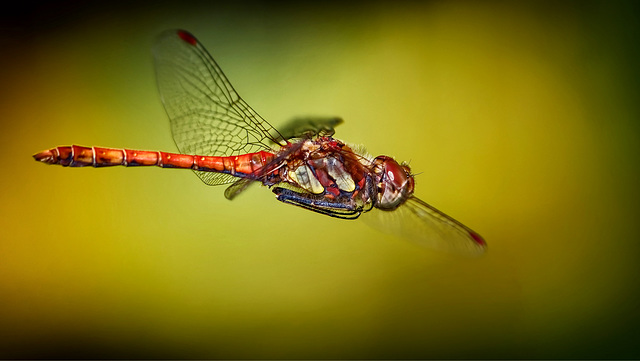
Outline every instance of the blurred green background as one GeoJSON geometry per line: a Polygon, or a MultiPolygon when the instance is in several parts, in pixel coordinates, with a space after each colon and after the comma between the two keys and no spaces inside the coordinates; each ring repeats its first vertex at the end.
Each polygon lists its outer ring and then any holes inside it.
{"type": "Polygon", "coordinates": [[[639,219],[639,7],[636,2],[511,2],[505,1],[359,2],[346,5],[195,2],[92,3],[70,2],[42,4],[26,2],[2,15],[0,112],[2,168],[0,180],[0,358],[279,358],[370,358],[640,358],[639,219]],[[486,256],[476,259],[444,255],[380,233],[359,222],[335,220],[277,202],[269,190],[256,186],[231,203],[223,197],[224,187],[207,187],[189,171],[148,168],[71,169],[35,163],[30,155],[53,146],[74,144],[175,151],[166,117],[156,90],[151,50],[156,35],[169,27],[191,30],[211,52],[243,98],[275,127],[298,115],[337,115],[346,119],[335,136],[352,143],[365,145],[373,155],[386,154],[408,161],[418,174],[416,195],[480,232],[490,245],[486,256]]]}

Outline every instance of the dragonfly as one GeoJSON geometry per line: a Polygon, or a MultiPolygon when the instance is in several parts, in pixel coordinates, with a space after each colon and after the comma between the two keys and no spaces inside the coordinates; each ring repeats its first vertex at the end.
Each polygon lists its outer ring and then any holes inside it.
{"type": "Polygon", "coordinates": [[[71,145],[52,148],[33,155],[38,162],[74,167],[141,166],[156,166],[164,168],[191,169],[206,184],[211,186],[228,184],[224,194],[227,199],[232,200],[252,184],[259,183],[270,188],[278,201],[328,216],[343,219],[356,219],[366,213],[375,213],[367,222],[386,232],[397,234],[423,246],[471,254],[482,254],[487,248],[486,242],[478,233],[414,196],[415,180],[409,166],[385,155],[374,157],[334,137],[335,129],[343,120],[338,117],[295,118],[279,130],[273,127],[240,97],[215,60],[195,36],[184,30],[168,30],[160,35],[153,49],[158,89],[171,125],[172,136],[180,153],[71,145]]]}

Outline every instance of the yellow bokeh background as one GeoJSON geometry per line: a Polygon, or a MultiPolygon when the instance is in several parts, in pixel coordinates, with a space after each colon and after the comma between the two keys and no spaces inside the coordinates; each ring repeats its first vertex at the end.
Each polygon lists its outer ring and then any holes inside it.
{"type": "Polygon", "coordinates": [[[129,5],[66,3],[67,8],[44,7],[18,13],[2,36],[0,144],[3,164],[0,180],[0,230],[1,358],[297,358],[394,358],[639,358],[639,284],[637,279],[638,241],[638,7],[632,2],[497,2],[364,3],[316,5],[224,4],[192,3],[129,5]],[[270,190],[255,186],[230,203],[223,196],[224,187],[207,187],[189,171],[149,168],[72,169],[35,163],[30,155],[47,148],[70,144],[176,151],[156,88],[151,50],[155,37],[167,28],[184,28],[194,33],[216,59],[243,98],[276,127],[294,116],[342,116],[346,122],[337,128],[336,138],[365,146],[373,155],[386,154],[410,162],[416,177],[416,195],[483,234],[490,246],[486,256],[475,259],[441,254],[381,233],[360,222],[336,220],[276,202],[270,190]]]}

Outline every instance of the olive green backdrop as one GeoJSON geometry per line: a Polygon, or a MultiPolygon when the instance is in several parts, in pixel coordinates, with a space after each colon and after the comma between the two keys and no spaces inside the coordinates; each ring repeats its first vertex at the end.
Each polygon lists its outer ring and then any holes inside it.
{"type": "Polygon", "coordinates": [[[638,255],[639,154],[638,6],[631,2],[384,2],[310,5],[255,3],[220,4],[177,1],[158,4],[22,3],[16,13],[3,14],[0,103],[2,169],[0,179],[0,358],[297,358],[394,358],[640,358],[638,255]],[[345,119],[335,137],[409,162],[416,173],[417,195],[481,233],[490,245],[486,256],[476,259],[444,255],[378,232],[359,221],[336,220],[279,203],[267,188],[253,187],[231,203],[223,197],[224,187],[207,187],[189,171],[152,168],[71,169],[35,163],[30,155],[53,146],[74,144],[175,151],[166,117],[156,90],[151,50],[156,35],[168,28],[184,28],[194,33],[214,56],[243,98],[275,127],[296,115],[338,115],[345,119]]]}

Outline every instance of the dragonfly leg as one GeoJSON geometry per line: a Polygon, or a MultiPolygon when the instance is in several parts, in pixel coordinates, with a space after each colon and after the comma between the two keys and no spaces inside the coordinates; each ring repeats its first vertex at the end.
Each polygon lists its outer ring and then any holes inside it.
{"type": "Polygon", "coordinates": [[[353,207],[342,202],[332,202],[321,196],[305,193],[296,192],[289,189],[278,187],[276,187],[272,190],[276,195],[277,200],[289,204],[295,205],[305,209],[313,211],[322,214],[337,218],[346,219],[357,219],[363,211],[361,207],[353,207]]]}

